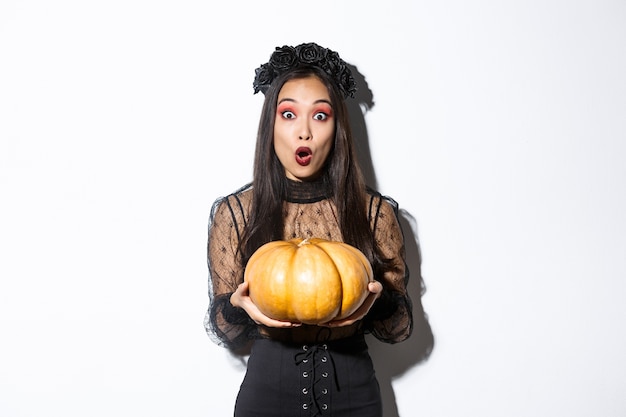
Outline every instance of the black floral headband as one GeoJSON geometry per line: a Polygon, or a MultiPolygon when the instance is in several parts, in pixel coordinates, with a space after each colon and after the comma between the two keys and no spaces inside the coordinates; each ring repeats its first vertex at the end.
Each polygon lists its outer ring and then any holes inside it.
{"type": "Polygon", "coordinates": [[[331,50],[320,46],[314,43],[304,43],[295,47],[289,46],[277,47],[272,54],[268,63],[263,64],[255,70],[255,78],[253,84],[255,94],[260,91],[265,93],[275,79],[279,76],[299,67],[313,66],[321,68],[324,71],[333,79],[345,98],[349,97],[354,97],[356,90],[356,83],[348,66],[339,56],[337,52],[331,50]]]}

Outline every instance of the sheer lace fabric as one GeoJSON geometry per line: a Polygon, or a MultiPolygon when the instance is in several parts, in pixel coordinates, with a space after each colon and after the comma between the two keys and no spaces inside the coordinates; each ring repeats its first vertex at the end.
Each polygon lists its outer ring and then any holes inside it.
{"type": "MultiPolygon", "coordinates": [[[[205,326],[208,334],[218,344],[235,350],[245,346],[252,338],[267,337],[298,343],[315,343],[348,337],[359,333],[370,332],[381,341],[395,343],[406,339],[412,331],[412,313],[411,302],[406,290],[408,274],[404,257],[404,242],[397,215],[397,204],[391,199],[370,191],[367,210],[377,245],[384,257],[393,259],[392,266],[375,279],[383,283],[383,293],[365,319],[350,326],[334,328],[306,325],[293,329],[273,329],[256,325],[247,315],[245,311],[230,304],[230,296],[243,281],[244,267],[237,252],[238,243],[246,223],[252,196],[252,188],[248,185],[232,194],[217,200],[212,207],[209,223],[208,244],[209,289],[210,305],[205,317],[205,326]]],[[[332,240],[341,241],[341,235],[336,218],[336,211],[327,189],[320,183],[290,182],[288,199],[284,204],[285,216],[284,239],[316,237],[332,240]]]]}

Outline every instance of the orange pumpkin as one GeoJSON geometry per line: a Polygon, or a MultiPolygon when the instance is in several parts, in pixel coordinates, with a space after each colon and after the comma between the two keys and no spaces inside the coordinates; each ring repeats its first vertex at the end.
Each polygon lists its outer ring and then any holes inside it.
{"type": "Polygon", "coordinates": [[[243,278],[249,283],[249,294],[252,300],[263,313],[269,317],[280,320],[310,324],[318,324],[348,317],[358,309],[368,295],[368,283],[374,279],[370,263],[362,252],[353,246],[343,243],[316,238],[304,239],[297,238],[287,241],[272,241],[260,247],[249,259],[243,278]]]}

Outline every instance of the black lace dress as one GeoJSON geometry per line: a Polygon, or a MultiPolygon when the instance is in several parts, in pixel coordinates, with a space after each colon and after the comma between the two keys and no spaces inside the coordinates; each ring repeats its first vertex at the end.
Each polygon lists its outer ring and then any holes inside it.
{"type": "MultiPolygon", "coordinates": [[[[392,343],[403,341],[410,335],[413,325],[411,303],[406,290],[408,274],[404,257],[404,242],[398,219],[398,208],[395,201],[370,190],[366,208],[375,239],[382,256],[394,260],[384,273],[374,278],[383,284],[383,293],[365,318],[350,326],[331,328],[309,325],[286,329],[277,329],[256,325],[244,310],[230,305],[230,296],[243,280],[244,268],[236,251],[251,206],[252,188],[248,185],[232,194],[217,200],[211,210],[208,239],[209,290],[210,305],[205,318],[206,333],[218,344],[236,351],[252,344],[246,375],[241,387],[235,408],[235,416],[310,416],[319,415],[372,417],[381,415],[380,393],[363,334],[370,333],[383,342],[392,343]]],[[[317,237],[340,242],[341,236],[329,190],[320,182],[301,182],[289,181],[288,197],[284,204],[284,239],[317,237]]]]}

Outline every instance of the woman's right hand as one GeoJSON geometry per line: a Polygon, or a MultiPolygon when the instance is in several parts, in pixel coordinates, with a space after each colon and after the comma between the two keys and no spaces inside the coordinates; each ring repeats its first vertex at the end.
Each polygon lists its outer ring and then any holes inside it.
{"type": "Polygon", "coordinates": [[[261,312],[249,296],[248,282],[244,282],[238,286],[236,290],[230,297],[230,301],[233,306],[241,308],[245,310],[249,316],[255,323],[269,327],[282,328],[289,328],[301,326],[301,323],[296,323],[272,319],[261,312]]]}

